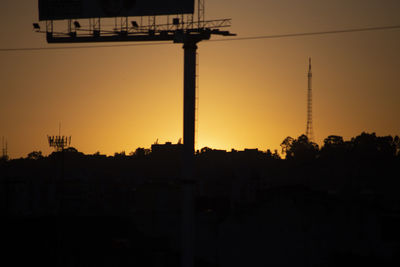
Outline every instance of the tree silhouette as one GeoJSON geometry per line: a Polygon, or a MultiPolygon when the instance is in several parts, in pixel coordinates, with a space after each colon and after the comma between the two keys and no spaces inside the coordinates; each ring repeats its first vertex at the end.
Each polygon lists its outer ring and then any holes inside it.
{"type": "Polygon", "coordinates": [[[294,159],[298,160],[305,161],[311,160],[316,158],[318,154],[319,150],[319,148],[317,144],[309,141],[308,137],[306,135],[302,135],[297,138],[299,139],[294,139],[290,137],[285,138],[281,145],[282,149],[282,153],[286,154],[286,159],[294,159]]]}
{"type": "Polygon", "coordinates": [[[292,150],[294,139],[292,137],[288,136],[283,141],[280,146],[282,147],[282,154],[286,155],[286,158],[293,158],[292,150]]]}
{"type": "Polygon", "coordinates": [[[344,158],[345,157],[347,152],[348,152],[349,143],[344,141],[342,136],[331,135],[324,139],[324,144],[320,152],[321,157],[324,158],[332,160],[336,160],[340,158],[344,158]]]}
{"type": "Polygon", "coordinates": [[[79,153],[77,149],[73,147],[69,147],[65,149],[64,148],[64,152],[69,153],[79,153]]]}
{"type": "Polygon", "coordinates": [[[150,149],[140,148],[140,147],[135,150],[135,152],[131,155],[134,156],[136,158],[144,158],[144,157],[149,155],[151,152],[151,150],[150,149]]]}
{"type": "Polygon", "coordinates": [[[277,149],[276,151],[275,149],[273,154],[270,149],[267,149],[267,151],[265,153],[266,158],[270,159],[274,159],[276,160],[281,159],[279,155],[277,149]]]}
{"type": "Polygon", "coordinates": [[[212,151],[212,149],[208,147],[204,147],[199,151],[202,153],[206,153],[212,151]]]}
{"type": "Polygon", "coordinates": [[[292,149],[294,154],[294,158],[296,159],[305,160],[311,160],[316,158],[318,154],[319,150],[319,148],[317,144],[310,141],[306,135],[301,135],[298,139],[294,141],[292,149]]]}
{"type": "Polygon", "coordinates": [[[126,155],[125,151],[121,151],[120,153],[116,152],[114,154],[114,158],[119,159],[125,158],[126,156],[126,155]]]}
{"type": "Polygon", "coordinates": [[[43,157],[42,152],[40,151],[32,151],[34,152],[30,152],[27,156],[27,159],[31,160],[35,160],[42,159],[43,157]]]}
{"type": "Polygon", "coordinates": [[[370,134],[363,132],[362,134],[356,137],[351,139],[351,151],[354,157],[361,159],[383,159],[393,157],[398,153],[399,145],[399,138],[394,138],[390,136],[377,137],[375,133],[370,134]]]}
{"type": "Polygon", "coordinates": [[[399,136],[395,136],[395,139],[394,137],[393,143],[396,149],[396,155],[399,156],[400,154],[400,140],[399,136]]]}

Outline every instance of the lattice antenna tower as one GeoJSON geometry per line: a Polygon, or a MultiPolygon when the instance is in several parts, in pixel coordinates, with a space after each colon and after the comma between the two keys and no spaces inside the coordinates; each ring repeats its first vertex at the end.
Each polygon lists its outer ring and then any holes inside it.
{"type": "Polygon", "coordinates": [[[8,158],[8,144],[7,140],[4,139],[4,135],[2,138],[2,158],[7,160],[8,158]]]}
{"type": "Polygon", "coordinates": [[[59,135],[57,136],[47,136],[48,140],[49,146],[55,149],[56,152],[60,152],[69,147],[71,143],[71,136],[61,136],[61,123],[59,126],[59,135]]]}
{"type": "Polygon", "coordinates": [[[306,133],[306,137],[307,135],[309,141],[313,141],[314,139],[313,127],[312,112],[312,75],[311,58],[309,58],[309,62],[308,79],[308,84],[307,103],[307,118],[306,133]]]}

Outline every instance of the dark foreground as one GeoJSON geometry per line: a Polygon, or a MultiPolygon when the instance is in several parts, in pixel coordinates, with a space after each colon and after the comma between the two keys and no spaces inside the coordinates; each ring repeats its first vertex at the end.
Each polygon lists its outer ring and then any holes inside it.
{"type": "MultiPolygon", "coordinates": [[[[363,134],[347,142],[336,136],[328,137],[321,149],[304,139],[285,139],[282,145],[286,153],[286,160],[282,159],[275,153],[252,150],[227,152],[205,148],[196,155],[195,230],[195,266],[291,266],[400,266],[400,182],[398,176],[400,163],[398,139],[363,134]]],[[[99,154],[87,155],[71,150],[43,157],[38,153],[30,154],[29,158],[0,162],[0,199],[1,265],[6,266],[22,266],[29,265],[52,266],[180,266],[181,238],[181,166],[179,146],[158,146],[151,152],[141,149],[129,156],[121,153],[109,158],[99,154]]]]}

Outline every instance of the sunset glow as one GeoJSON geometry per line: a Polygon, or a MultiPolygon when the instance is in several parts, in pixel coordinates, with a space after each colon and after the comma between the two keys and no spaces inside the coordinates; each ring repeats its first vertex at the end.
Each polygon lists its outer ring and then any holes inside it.
{"type": "MultiPolygon", "coordinates": [[[[400,29],[290,38],[213,42],[199,43],[199,88],[197,149],[207,146],[218,149],[238,149],[251,148],[280,150],[280,144],[286,136],[298,137],[306,131],[306,105],[308,57],[313,59],[314,126],[315,140],[320,145],[328,135],[335,134],[348,139],[364,131],[375,132],[379,135],[400,135],[400,74],[400,29]]],[[[7,138],[10,158],[25,157],[30,151],[41,150],[45,154],[52,153],[45,136],[58,134],[58,126],[61,121],[63,135],[72,135],[72,146],[87,154],[98,152],[110,155],[121,151],[132,152],[138,147],[149,147],[158,139],[161,144],[168,141],[175,143],[182,137],[183,111],[183,50],[180,44],[107,48],[24,51],[0,51],[0,136],[7,138]]],[[[251,1],[236,2],[220,0],[206,2],[206,18],[232,18],[233,26],[229,30],[241,37],[391,25],[399,25],[400,2],[396,0],[378,1],[321,1],[317,0],[251,1]]],[[[6,1],[1,2],[1,48],[44,47],[64,46],[47,44],[44,35],[33,32],[31,26],[38,18],[37,1],[6,1]]]]}

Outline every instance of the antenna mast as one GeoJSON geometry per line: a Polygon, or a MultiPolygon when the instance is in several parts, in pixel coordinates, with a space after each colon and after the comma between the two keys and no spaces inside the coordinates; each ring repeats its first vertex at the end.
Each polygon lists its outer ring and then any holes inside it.
{"type": "Polygon", "coordinates": [[[49,146],[54,148],[56,152],[60,152],[69,147],[71,143],[71,136],[61,136],[61,123],[59,123],[59,135],[57,136],[47,136],[49,146]]]}
{"type": "Polygon", "coordinates": [[[7,140],[4,139],[4,135],[2,138],[2,159],[7,160],[8,158],[8,144],[7,140]]]}
{"type": "Polygon", "coordinates": [[[314,138],[312,120],[312,75],[311,60],[311,56],[309,59],[308,82],[308,87],[307,106],[307,117],[306,136],[307,136],[309,141],[313,141],[314,138]]]}

